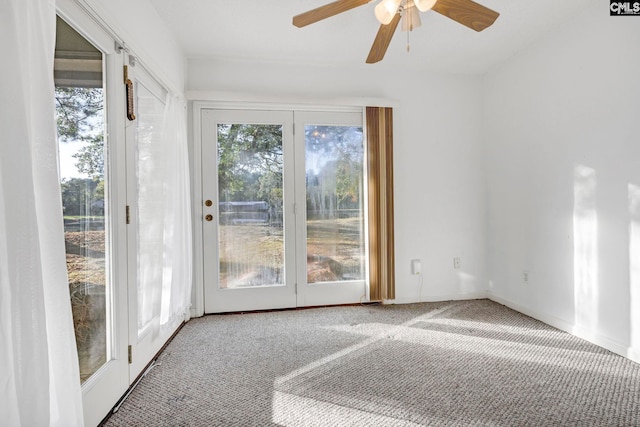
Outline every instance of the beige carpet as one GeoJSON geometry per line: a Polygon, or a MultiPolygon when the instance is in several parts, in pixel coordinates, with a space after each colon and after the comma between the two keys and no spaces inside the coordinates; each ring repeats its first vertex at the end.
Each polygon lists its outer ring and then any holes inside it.
{"type": "Polygon", "coordinates": [[[190,320],[159,358],[160,365],[152,369],[121,408],[105,424],[109,426],[435,426],[640,426],[640,365],[490,301],[480,300],[388,306],[349,306],[246,314],[216,315],[190,320]]]}

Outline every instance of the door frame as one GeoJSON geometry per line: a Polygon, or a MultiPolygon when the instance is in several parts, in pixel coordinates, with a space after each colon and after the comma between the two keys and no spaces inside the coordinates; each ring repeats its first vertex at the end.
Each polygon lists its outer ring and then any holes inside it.
{"type": "MultiPolygon", "coordinates": [[[[281,101],[257,100],[248,96],[210,92],[192,92],[187,94],[187,98],[191,104],[190,113],[191,117],[190,138],[190,165],[192,184],[193,226],[194,262],[191,317],[199,317],[205,315],[205,292],[204,255],[203,228],[204,219],[203,176],[201,157],[203,144],[202,131],[202,111],[210,109],[235,110],[262,110],[266,111],[279,110],[291,111],[295,113],[306,112],[316,113],[325,112],[334,112],[355,113],[362,114],[363,120],[363,137],[366,142],[365,110],[367,105],[398,105],[393,101],[377,99],[343,100],[337,100],[335,104],[326,104],[324,100],[309,100],[302,104],[299,99],[293,99],[286,104],[281,101]]],[[[365,279],[365,292],[361,302],[369,300],[369,277],[367,268],[365,279]]],[[[369,240],[365,222],[365,240],[369,240]]],[[[366,256],[368,260],[368,245],[365,245],[366,256]]],[[[366,149],[365,151],[365,168],[366,166],[366,149]]]]}

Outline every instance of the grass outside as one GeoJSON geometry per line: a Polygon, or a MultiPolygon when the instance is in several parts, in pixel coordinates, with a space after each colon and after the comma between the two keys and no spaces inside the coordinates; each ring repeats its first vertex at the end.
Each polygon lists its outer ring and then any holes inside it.
{"type": "MultiPolygon", "coordinates": [[[[220,277],[220,288],[231,288],[247,286],[264,286],[281,284],[283,280],[282,274],[284,258],[283,236],[281,227],[271,227],[267,225],[247,224],[243,225],[220,225],[220,262],[221,266],[220,277]]],[[[307,221],[307,283],[363,279],[364,275],[363,267],[364,251],[361,235],[362,222],[358,217],[344,219],[318,220],[307,221]]]]}
{"type": "Polygon", "coordinates": [[[105,287],[106,279],[105,256],[105,231],[66,231],[65,236],[67,268],[75,333],[79,359],[81,382],[87,379],[106,362],[106,296],[105,287]]]}

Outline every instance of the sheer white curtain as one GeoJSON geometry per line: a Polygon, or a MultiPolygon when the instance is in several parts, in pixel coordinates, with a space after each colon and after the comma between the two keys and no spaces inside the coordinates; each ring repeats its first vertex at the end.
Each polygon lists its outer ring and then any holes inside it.
{"type": "Polygon", "coordinates": [[[137,103],[135,147],[136,165],[136,189],[138,216],[137,225],[137,277],[138,335],[143,335],[147,329],[159,319],[161,309],[163,268],[165,209],[167,194],[167,165],[163,143],[163,128],[165,105],[165,96],[160,96],[149,90],[142,84],[136,84],[136,99],[137,103]]]}
{"type": "Polygon", "coordinates": [[[192,259],[191,246],[191,220],[190,183],[186,125],[186,114],[184,102],[176,95],[168,93],[163,102],[140,86],[138,91],[137,176],[139,210],[138,239],[138,326],[140,334],[158,318],[158,326],[175,326],[188,318],[191,293],[192,259]]]}
{"type": "Polygon", "coordinates": [[[82,425],[82,399],[66,269],[61,200],[58,173],[54,99],[53,60],[55,41],[55,0],[1,0],[0,5],[0,51],[5,59],[0,72],[0,424],[11,426],[69,426],[82,425]]]}
{"type": "Polygon", "coordinates": [[[164,237],[163,285],[160,324],[164,325],[180,316],[184,320],[188,320],[191,296],[192,261],[190,180],[186,123],[186,107],[184,101],[176,95],[168,93],[164,113],[162,142],[166,165],[166,187],[164,237]]]}

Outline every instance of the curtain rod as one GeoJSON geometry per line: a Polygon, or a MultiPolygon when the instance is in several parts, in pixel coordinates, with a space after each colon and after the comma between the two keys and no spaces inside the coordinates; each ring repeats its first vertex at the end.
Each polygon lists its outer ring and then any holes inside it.
{"type": "Polygon", "coordinates": [[[167,84],[165,80],[158,76],[151,68],[146,65],[145,61],[140,59],[140,55],[136,54],[135,50],[128,46],[125,42],[111,26],[100,15],[93,7],[84,0],[72,0],[79,7],[104,31],[112,38],[114,39],[115,46],[115,50],[119,53],[125,52],[134,58],[135,64],[141,66],[156,82],[158,84],[169,94],[178,95],[180,99],[184,100],[184,96],[183,92],[178,90],[172,85],[167,84]]]}

